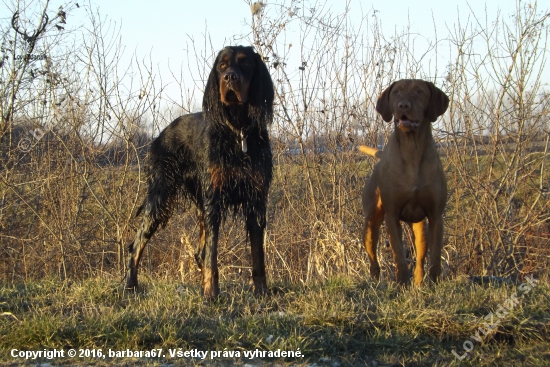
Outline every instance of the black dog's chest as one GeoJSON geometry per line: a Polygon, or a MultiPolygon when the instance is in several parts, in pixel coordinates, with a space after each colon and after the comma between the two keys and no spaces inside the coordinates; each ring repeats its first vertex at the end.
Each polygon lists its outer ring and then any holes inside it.
{"type": "Polygon", "coordinates": [[[271,178],[272,167],[271,152],[268,145],[252,139],[247,139],[247,153],[243,152],[241,142],[234,140],[231,145],[211,146],[215,151],[211,152],[211,160],[208,170],[209,175],[207,179],[211,185],[211,194],[219,198],[222,207],[231,207],[248,209],[243,207],[255,207],[258,203],[266,200],[271,178]]]}
{"type": "Polygon", "coordinates": [[[234,166],[219,164],[215,164],[210,167],[210,172],[213,189],[230,194],[242,187],[244,189],[248,189],[263,190],[267,183],[265,175],[262,171],[253,169],[250,165],[234,166]]]}

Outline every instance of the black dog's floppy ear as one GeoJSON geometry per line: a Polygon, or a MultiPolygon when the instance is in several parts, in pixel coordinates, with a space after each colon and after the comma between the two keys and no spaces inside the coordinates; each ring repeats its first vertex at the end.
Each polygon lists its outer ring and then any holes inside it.
{"type": "Polygon", "coordinates": [[[219,107],[221,98],[220,93],[219,77],[218,76],[217,67],[221,53],[221,50],[217,56],[211,69],[204,92],[203,103],[202,107],[204,112],[217,114],[219,107]]]}
{"type": "Polygon", "coordinates": [[[273,83],[267,67],[259,54],[254,51],[252,47],[250,47],[250,52],[254,57],[255,70],[253,78],[251,82],[249,94],[249,116],[259,122],[264,122],[271,123],[273,118],[273,112],[274,90],[273,83]]]}
{"type": "Polygon", "coordinates": [[[435,122],[439,116],[443,115],[447,109],[449,104],[449,100],[448,96],[431,82],[425,82],[430,90],[431,94],[430,102],[427,110],[425,115],[425,119],[431,122],[435,122]]]}
{"type": "Polygon", "coordinates": [[[393,114],[391,110],[390,101],[390,94],[392,89],[396,82],[394,82],[382,92],[378,98],[376,106],[376,111],[380,113],[384,121],[389,122],[392,120],[393,114]]]}

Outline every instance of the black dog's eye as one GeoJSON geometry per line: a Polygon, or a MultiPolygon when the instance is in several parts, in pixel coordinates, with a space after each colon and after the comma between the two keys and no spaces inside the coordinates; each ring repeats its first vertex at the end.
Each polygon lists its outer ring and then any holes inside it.
{"type": "Polygon", "coordinates": [[[242,59],[244,60],[240,60],[239,63],[242,67],[246,68],[251,67],[251,63],[246,59],[242,59]]]}
{"type": "Polygon", "coordinates": [[[424,93],[424,91],[420,89],[418,89],[417,91],[416,89],[416,94],[420,94],[419,95],[424,93]]]}
{"type": "Polygon", "coordinates": [[[227,63],[223,62],[219,64],[219,68],[222,70],[225,70],[227,67],[227,63]]]}

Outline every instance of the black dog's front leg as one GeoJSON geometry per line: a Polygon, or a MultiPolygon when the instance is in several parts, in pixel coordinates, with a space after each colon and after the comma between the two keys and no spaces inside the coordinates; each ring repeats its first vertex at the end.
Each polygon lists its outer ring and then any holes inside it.
{"type": "Polygon", "coordinates": [[[256,214],[248,214],[246,224],[251,244],[252,262],[252,275],[254,286],[254,293],[257,295],[261,295],[267,293],[266,273],[265,269],[264,244],[265,220],[259,218],[265,218],[265,209],[264,214],[259,216],[256,214]]]}
{"type": "Polygon", "coordinates": [[[195,260],[199,268],[202,269],[203,267],[205,255],[205,242],[206,238],[205,231],[205,226],[204,215],[202,210],[198,209],[199,231],[199,243],[196,249],[194,254],[195,260]]]}
{"type": "Polygon", "coordinates": [[[220,221],[220,211],[216,200],[214,200],[214,204],[207,205],[204,217],[204,248],[203,252],[204,256],[201,269],[202,275],[203,296],[207,299],[214,299],[220,294],[219,287],[217,257],[217,251],[219,231],[220,221]]]}

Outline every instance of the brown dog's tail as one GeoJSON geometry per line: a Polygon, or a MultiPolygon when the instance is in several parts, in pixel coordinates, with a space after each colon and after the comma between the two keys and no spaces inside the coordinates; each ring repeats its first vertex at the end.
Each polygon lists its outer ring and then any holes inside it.
{"type": "Polygon", "coordinates": [[[375,148],[369,147],[362,145],[358,147],[358,150],[366,154],[376,158],[379,159],[381,159],[383,152],[375,148]]]}

